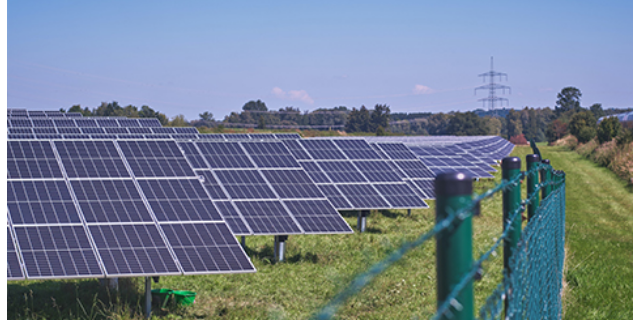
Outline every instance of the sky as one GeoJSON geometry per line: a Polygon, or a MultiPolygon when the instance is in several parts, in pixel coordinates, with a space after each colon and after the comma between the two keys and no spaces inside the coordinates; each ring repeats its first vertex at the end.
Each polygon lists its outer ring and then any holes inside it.
{"type": "Polygon", "coordinates": [[[562,88],[572,86],[581,90],[583,107],[599,102],[605,107],[632,108],[633,96],[633,1],[405,1],[401,3],[373,1],[194,1],[49,1],[9,0],[7,4],[7,107],[35,110],[56,110],[78,104],[93,109],[103,102],[117,101],[121,105],[148,106],[171,117],[181,114],[191,121],[207,110],[220,120],[233,111],[240,111],[246,101],[261,99],[271,111],[290,106],[305,110],[340,106],[373,108],[377,104],[386,104],[395,112],[434,112],[467,111],[488,107],[477,100],[488,96],[488,91],[473,88],[488,84],[478,75],[490,71],[490,58],[494,58],[494,70],[508,74],[499,84],[510,86],[512,92],[497,92],[498,96],[509,99],[509,108],[553,107],[562,88]]]}

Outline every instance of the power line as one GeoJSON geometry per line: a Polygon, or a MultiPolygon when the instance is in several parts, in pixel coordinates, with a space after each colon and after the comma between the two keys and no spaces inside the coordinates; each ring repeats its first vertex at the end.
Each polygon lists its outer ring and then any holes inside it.
{"type": "Polygon", "coordinates": [[[491,57],[491,62],[490,71],[479,75],[481,77],[483,77],[483,83],[489,76],[489,84],[481,86],[475,88],[474,94],[479,90],[489,90],[489,94],[487,98],[477,99],[483,102],[483,107],[485,106],[485,102],[488,102],[489,106],[489,111],[494,111],[494,117],[495,115],[495,105],[498,101],[502,107],[502,102],[506,102],[507,106],[509,106],[508,99],[496,96],[495,91],[502,89],[504,94],[506,90],[509,90],[509,95],[511,92],[511,87],[495,83],[494,78],[497,77],[501,82],[503,75],[508,82],[508,77],[506,73],[497,72],[493,70],[493,57],[491,57]]]}

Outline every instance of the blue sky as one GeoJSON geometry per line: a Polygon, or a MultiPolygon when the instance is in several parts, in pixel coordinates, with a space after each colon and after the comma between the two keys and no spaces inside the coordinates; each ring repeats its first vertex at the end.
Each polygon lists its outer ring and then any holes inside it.
{"type": "Polygon", "coordinates": [[[390,105],[392,112],[440,112],[472,110],[483,106],[477,100],[487,96],[486,90],[475,93],[473,88],[484,84],[478,75],[489,70],[490,56],[494,57],[495,70],[507,73],[511,94],[504,96],[513,108],[554,106],[557,92],[568,85],[581,89],[583,107],[600,102],[605,107],[632,107],[633,24],[632,1],[539,1],[526,3],[509,1],[408,1],[401,3],[369,1],[326,1],[315,3],[304,1],[227,1],[8,1],[7,15],[7,94],[9,107],[39,110],[56,110],[77,104],[92,108],[103,102],[117,101],[121,105],[149,106],[170,116],[181,114],[192,120],[206,110],[219,120],[249,100],[262,99],[270,109],[292,106],[305,110],[338,106],[371,108],[377,103],[390,105]]]}

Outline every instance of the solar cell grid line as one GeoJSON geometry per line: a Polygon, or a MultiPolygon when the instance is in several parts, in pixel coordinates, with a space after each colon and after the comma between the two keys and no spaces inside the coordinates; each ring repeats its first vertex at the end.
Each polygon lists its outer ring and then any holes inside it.
{"type": "Polygon", "coordinates": [[[7,140],[7,179],[46,179],[51,178],[58,179],[63,178],[59,163],[56,159],[53,149],[49,141],[27,140],[7,140]]]}
{"type": "Polygon", "coordinates": [[[250,201],[234,201],[234,204],[249,226],[252,230],[254,235],[283,235],[304,234],[301,228],[281,202],[278,200],[252,200],[250,201]]]}
{"type": "Polygon", "coordinates": [[[22,264],[20,260],[18,251],[15,244],[15,237],[13,228],[9,225],[9,217],[7,217],[7,255],[7,280],[21,280],[25,278],[24,273],[22,268],[22,264]]]}
{"type": "Polygon", "coordinates": [[[249,258],[239,244],[234,236],[223,222],[216,223],[198,223],[164,224],[162,228],[186,275],[221,273],[243,273],[256,271],[249,258]]]}
{"type": "Polygon", "coordinates": [[[196,129],[198,128],[190,127],[175,127],[174,129],[177,134],[199,134],[199,131],[196,129]]]}
{"type": "Polygon", "coordinates": [[[54,125],[58,128],[76,128],[78,127],[76,123],[73,119],[53,119],[54,125]]]}
{"type": "Polygon", "coordinates": [[[411,160],[417,158],[413,152],[407,147],[401,143],[377,143],[373,145],[375,145],[391,159],[398,160],[411,160]]]}
{"type": "Polygon", "coordinates": [[[56,128],[52,127],[34,127],[36,128],[32,128],[33,133],[38,134],[58,134],[56,128]]]}
{"type": "Polygon", "coordinates": [[[227,142],[199,141],[194,143],[200,151],[210,168],[217,169],[228,168],[232,169],[237,168],[255,168],[255,166],[238,142],[227,142]]]}
{"type": "Polygon", "coordinates": [[[341,192],[341,191],[336,188],[336,186],[328,184],[320,184],[318,186],[323,193],[335,208],[341,210],[346,210],[355,208],[341,192]]]}
{"type": "Polygon", "coordinates": [[[130,134],[150,134],[152,133],[150,128],[134,127],[128,127],[127,129],[130,134]]]}
{"type": "Polygon", "coordinates": [[[11,134],[31,134],[33,133],[33,129],[31,128],[8,128],[8,133],[11,134]]]}
{"type": "Polygon", "coordinates": [[[129,134],[127,128],[117,127],[105,127],[103,128],[106,134],[129,134]]]}
{"type": "Polygon", "coordinates": [[[63,134],[81,134],[81,132],[80,128],[74,127],[57,127],[56,129],[58,133],[63,134]]]}
{"type": "Polygon", "coordinates": [[[152,133],[165,134],[173,134],[177,132],[173,129],[175,128],[163,127],[152,127],[150,128],[152,133]]]}
{"type": "Polygon", "coordinates": [[[349,225],[331,204],[327,199],[319,199],[317,200],[285,200],[284,203],[306,234],[325,234],[348,233],[354,233],[349,225]]]}
{"type": "Polygon", "coordinates": [[[79,127],[98,127],[98,125],[95,119],[79,118],[77,119],[75,119],[76,125],[79,127]]]}
{"type": "Polygon", "coordinates": [[[103,128],[97,127],[83,127],[81,128],[80,129],[82,134],[105,134],[105,132],[103,128]]]}
{"type": "Polygon", "coordinates": [[[432,170],[430,170],[429,166],[428,168],[429,164],[423,161],[419,160],[409,160],[405,161],[394,161],[394,163],[407,178],[435,178],[435,175],[432,170]]]}
{"type": "Polygon", "coordinates": [[[122,152],[124,158],[133,171],[134,176],[137,178],[150,177],[154,178],[161,177],[195,177],[195,173],[189,164],[174,140],[118,140],[116,144],[122,152]]]}
{"type": "Polygon", "coordinates": [[[103,128],[114,127],[120,127],[120,126],[116,119],[107,119],[98,118],[96,121],[99,127],[103,128]]]}
{"type": "Polygon", "coordinates": [[[130,177],[122,159],[113,141],[109,140],[58,140],[53,143],[60,157],[62,163],[69,178],[105,178],[130,177]]]}
{"type": "Polygon", "coordinates": [[[7,180],[7,207],[12,221],[16,224],[43,224],[80,223],[81,219],[80,215],[76,208],[70,191],[67,184],[64,180],[7,180]]]}
{"type": "Polygon", "coordinates": [[[8,134],[8,136],[7,136],[9,140],[30,140],[35,139],[35,135],[31,134],[8,134]]]}

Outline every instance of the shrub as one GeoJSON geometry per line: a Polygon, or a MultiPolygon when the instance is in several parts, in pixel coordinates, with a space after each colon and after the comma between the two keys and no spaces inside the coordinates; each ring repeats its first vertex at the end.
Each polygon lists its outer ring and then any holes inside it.
{"type": "Polygon", "coordinates": [[[578,145],[575,151],[581,155],[585,157],[590,158],[594,152],[594,151],[599,145],[596,139],[592,139],[592,140],[585,144],[582,144],[578,145]]]}
{"type": "Polygon", "coordinates": [[[585,143],[593,139],[596,135],[596,131],[593,127],[585,126],[581,128],[580,129],[577,136],[576,137],[579,143],[585,143]]]}
{"type": "Polygon", "coordinates": [[[633,184],[633,142],[620,147],[615,154],[610,164],[609,163],[609,168],[620,177],[625,180],[633,184]]]}
{"type": "MultiPolygon", "coordinates": [[[[590,127],[590,128],[594,129],[594,134],[595,136],[596,119],[590,111],[582,111],[573,115],[569,123],[569,132],[580,140],[581,131],[586,127],[590,127]]],[[[586,140],[580,142],[585,142],[590,141],[592,137],[586,140]]]]}
{"type": "Polygon", "coordinates": [[[555,141],[563,137],[567,134],[568,126],[567,124],[557,119],[552,121],[552,122],[548,124],[545,134],[546,134],[546,138],[551,142],[555,141]]]}
{"type": "Polygon", "coordinates": [[[597,137],[600,143],[602,143],[610,141],[620,133],[622,127],[617,117],[609,117],[602,120],[597,129],[597,137]]]}
{"type": "Polygon", "coordinates": [[[616,144],[615,140],[613,140],[603,144],[596,148],[593,154],[593,161],[602,166],[608,166],[613,159],[617,151],[616,144]]]}
{"type": "Polygon", "coordinates": [[[519,145],[528,145],[528,142],[525,137],[524,134],[521,134],[511,137],[509,141],[514,144],[519,145]]]}
{"type": "Polygon", "coordinates": [[[618,135],[616,138],[618,144],[620,145],[624,145],[633,142],[633,128],[628,129],[626,128],[622,128],[621,133],[620,131],[618,135]]]}
{"type": "Polygon", "coordinates": [[[578,144],[578,142],[577,138],[572,135],[568,135],[563,138],[556,141],[553,145],[559,146],[563,146],[567,148],[572,150],[576,148],[578,144]]]}

